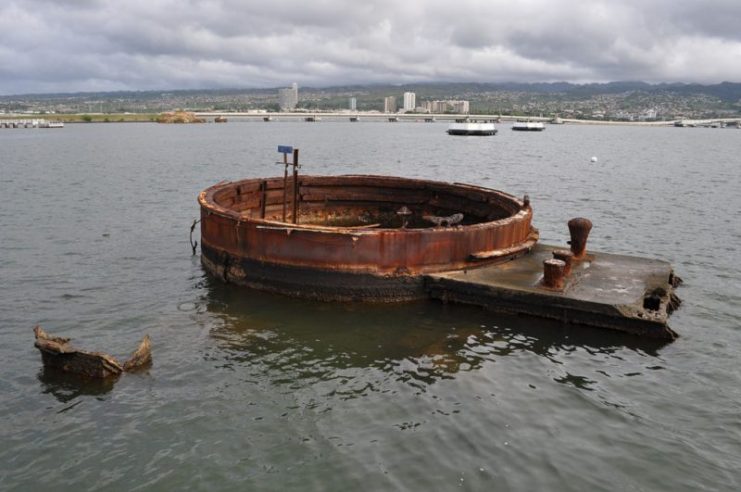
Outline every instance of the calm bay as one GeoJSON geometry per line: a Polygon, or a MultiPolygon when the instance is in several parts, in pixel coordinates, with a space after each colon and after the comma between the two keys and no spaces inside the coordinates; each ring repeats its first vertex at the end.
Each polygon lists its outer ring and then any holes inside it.
{"type": "Polygon", "coordinates": [[[0,358],[3,368],[0,380],[0,490],[20,490],[738,490],[741,485],[741,265],[738,254],[741,237],[741,131],[734,129],[554,125],[539,133],[514,133],[503,123],[494,137],[450,137],[443,123],[256,122],[232,121],[223,125],[78,124],[59,129],[0,129],[0,280],[0,358]],[[542,243],[566,245],[568,219],[583,215],[594,222],[589,249],[669,260],[686,283],[677,292],[684,303],[669,321],[681,338],[665,345],[617,333],[427,301],[394,305],[326,304],[280,297],[222,284],[206,275],[189,245],[189,226],[198,215],[197,192],[221,180],[279,175],[277,145],[300,147],[304,174],[387,174],[476,184],[530,197],[542,243]],[[31,331],[36,323],[82,347],[126,356],[146,332],[153,338],[154,365],[146,374],[124,375],[115,385],[85,384],[43,370],[31,331]]]}

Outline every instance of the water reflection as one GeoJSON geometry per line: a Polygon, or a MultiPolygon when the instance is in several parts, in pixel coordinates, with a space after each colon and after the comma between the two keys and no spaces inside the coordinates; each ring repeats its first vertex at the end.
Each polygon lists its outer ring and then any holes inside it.
{"type": "MultiPolygon", "coordinates": [[[[595,356],[617,358],[626,350],[653,357],[666,342],[644,339],[618,332],[567,325],[537,318],[501,315],[462,305],[446,305],[429,301],[390,305],[323,303],[287,298],[222,283],[205,277],[203,306],[210,319],[210,334],[217,342],[224,365],[260,366],[261,370],[273,375],[277,384],[297,385],[343,377],[344,371],[357,368],[375,368],[399,381],[423,388],[439,380],[452,378],[461,371],[475,371],[487,362],[525,352],[535,354],[559,365],[571,352],[582,351],[595,356]]],[[[568,374],[554,381],[588,390],[593,381],[588,377],[568,374]]]]}
{"type": "Polygon", "coordinates": [[[113,388],[116,381],[116,378],[100,379],[85,378],[75,374],[71,374],[43,367],[37,376],[42,386],[42,393],[53,395],[60,403],[67,403],[81,396],[101,396],[110,392],[113,388]]]}

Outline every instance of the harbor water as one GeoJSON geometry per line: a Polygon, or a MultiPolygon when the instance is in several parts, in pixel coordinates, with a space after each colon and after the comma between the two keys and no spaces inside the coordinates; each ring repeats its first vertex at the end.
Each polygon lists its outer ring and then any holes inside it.
{"type": "Polygon", "coordinates": [[[448,137],[444,123],[252,122],[231,120],[222,125],[70,124],[59,130],[12,129],[0,132],[0,362],[0,490],[303,490],[583,490],[680,491],[741,490],[741,181],[739,129],[548,125],[546,132],[512,132],[505,122],[494,137],[448,137]],[[189,243],[189,227],[199,213],[196,197],[200,190],[222,180],[281,175],[279,144],[299,147],[304,174],[382,174],[476,184],[530,197],[542,243],[566,245],[568,219],[584,215],[594,222],[589,249],[668,260],[686,283],[676,291],[684,302],[669,322],[681,338],[666,344],[608,331],[490,313],[477,308],[426,302],[392,305],[326,304],[275,296],[223,284],[205,274],[189,243]],[[145,333],[152,337],[154,365],[146,373],[123,375],[115,384],[85,382],[45,371],[32,339],[35,324],[82,347],[126,357],[145,333]]]}

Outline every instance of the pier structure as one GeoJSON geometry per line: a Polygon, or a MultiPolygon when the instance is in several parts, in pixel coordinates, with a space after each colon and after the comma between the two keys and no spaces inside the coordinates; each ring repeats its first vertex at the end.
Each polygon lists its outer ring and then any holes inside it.
{"type": "Polygon", "coordinates": [[[50,121],[43,119],[33,118],[35,119],[0,119],[0,128],[53,128],[62,127],[64,123],[50,121]]]}
{"type": "Polygon", "coordinates": [[[741,128],[741,119],[737,118],[721,118],[719,119],[705,119],[701,120],[695,119],[685,119],[674,121],[674,127],[685,127],[724,128],[728,127],[737,128],[741,128]]]}
{"type": "Polygon", "coordinates": [[[6,120],[0,120],[0,128],[36,128],[40,126],[40,120],[36,119],[8,119],[6,120]]]}

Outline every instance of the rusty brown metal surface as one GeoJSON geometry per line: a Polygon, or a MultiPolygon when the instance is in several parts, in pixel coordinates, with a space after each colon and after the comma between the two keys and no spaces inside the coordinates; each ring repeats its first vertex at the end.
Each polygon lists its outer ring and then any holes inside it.
{"type": "Polygon", "coordinates": [[[543,263],[544,270],[543,281],[543,285],[547,288],[557,290],[563,290],[564,284],[565,269],[566,265],[564,261],[556,259],[546,259],[543,263]]]}
{"type": "Polygon", "coordinates": [[[224,281],[287,295],[323,300],[388,302],[427,298],[478,305],[491,309],[556,319],[566,322],[609,328],[649,337],[671,340],[677,336],[667,325],[668,316],[680,303],[673,290],[680,281],[665,261],[585,251],[592,223],[582,217],[569,221],[571,250],[537,244],[538,232],[532,225],[532,212],[527,195],[522,200],[499,191],[468,185],[382,176],[299,176],[293,180],[285,176],[220,183],[201,192],[201,258],[205,269],[224,281]],[[294,199],[291,208],[286,207],[289,186],[294,199]]]}
{"type": "Polygon", "coordinates": [[[234,257],[281,265],[381,275],[410,275],[471,267],[524,253],[534,245],[539,235],[531,226],[532,209],[517,198],[502,192],[473,186],[383,176],[300,176],[296,183],[297,198],[294,210],[300,210],[300,217],[282,216],[284,190],[282,178],[252,179],[216,185],[200,193],[202,244],[216,251],[228,253],[234,257]],[[424,216],[449,216],[460,213],[464,216],[460,226],[436,227],[423,220],[424,216]],[[408,227],[402,227],[404,219],[396,213],[403,206],[412,212],[408,227]]]}
{"type": "Polygon", "coordinates": [[[40,326],[36,326],[34,330],[35,340],[34,346],[39,349],[45,367],[54,370],[80,375],[85,377],[102,379],[111,378],[117,378],[122,372],[131,372],[148,367],[152,363],[151,344],[148,334],[144,337],[137,349],[125,363],[121,364],[117,359],[108,354],[100,352],[92,352],[78,349],[72,346],[69,338],[57,337],[47,334],[40,326]]]}
{"type": "Polygon", "coordinates": [[[554,259],[563,261],[565,265],[563,275],[566,276],[570,276],[574,259],[574,255],[572,251],[565,249],[557,249],[552,252],[554,259]]]}
{"type": "Polygon", "coordinates": [[[586,254],[586,246],[588,237],[592,227],[592,223],[589,219],[583,218],[575,218],[568,221],[568,226],[571,238],[570,245],[575,259],[579,260],[584,258],[586,254]]]}

